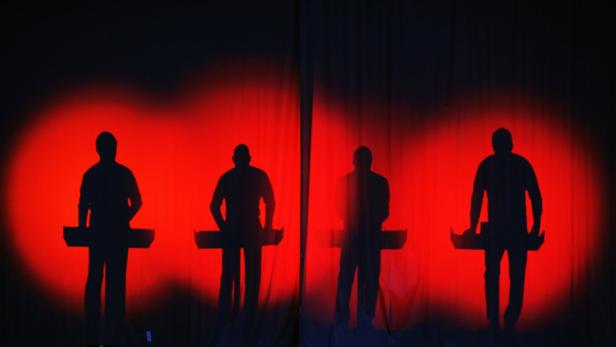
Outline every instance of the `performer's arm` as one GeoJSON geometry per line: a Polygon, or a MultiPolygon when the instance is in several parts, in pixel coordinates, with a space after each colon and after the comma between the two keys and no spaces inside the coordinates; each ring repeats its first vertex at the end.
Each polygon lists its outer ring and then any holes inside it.
{"type": "Polygon", "coordinates": [[[479,219],[483,201],[484,191],[486,186],[485,179],[484,166],[480,165],[475,176],[473,187],[473,191],[471,200],[470,221],[470,227],[469,232],[476,233],[476,231],[479,219]]]}
{"type": "Polygon", "coordinates": [[[273,217],[275,210],[275,200],[272,187],[269,178],[265,174],[263,198],[265,205],[266,209],[265,218],[265,223],[264,230],[272,230],[273,222],[273,217]]]}
{"type": "Polygon", "coordinates": [[[383,193],[384,193],[383,198],[383,209],[381,217],[381,222],[383,222],[387,219],[389,215],[389,211],[390,195],[389,186],[387,180],[384,180],[384,184],[383,193]]]}
{"type": "Polygon", "coordinates": [[[529,170],[527,188],[528,193],[531,200],[533,217],[533,221],[532,232],[538,233],[540,229],[541,224],[542,210],[542,198],[535,173],[529,163],[529,170]]]}
{"type": "Polygon", "coordinates": [[[79,222],[78,226],[81,228],[86,228],[87,226],[87,222],[89,207],[82,207],[80,204],[79,209],[79,213],[78,218],[79,222]]]}
{"type": "Polygon", "coordinates": [[[81,228],[86,228],[87,226],[88,212],[91,207],[90,195],[89,190],[89,183],[85,174],[81,184],[80,191],[80,195],[78,207],[78,226],[81,228]]]}
{"type": "Polygon", "coordinates": [[[129,221],[133,219],[136,214],[140,209],[142,205],[142,200],[140,192],[134,175],[130,172],[129,195],[130,205],[128,217],[129,221]]]}
{"type": "Polygon", "coordinates": [[[224,231],[225,222],[222,215],[221,208],[224,197],[223,178],[221,178],[218,182],[210,204],[210,210],[215,221],[220,231],[224,231]]]}

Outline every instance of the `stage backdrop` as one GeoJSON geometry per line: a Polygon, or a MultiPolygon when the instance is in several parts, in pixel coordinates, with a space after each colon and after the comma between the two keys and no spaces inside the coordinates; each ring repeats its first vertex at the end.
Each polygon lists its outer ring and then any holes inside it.
{"type": "MultiPolygon", "coordinates": [[[[496,95],[486,104],[469,96],[448,109],[416,110],[361,102],[358,107],[336,102],[320,94],[315,95],[313,139],[311,170],[311,195],[306,268],[306,306],[313,318],[332,323],[338,273],[339,249],[328,246],[331,229],[342,229],[342,222],[336,214],[336,185],[339,178],[352,170],[353,151],[362,144],[372,149],[374,171],[388,178],[390,189],[390,215],[383,225],[383,229],[396,230],[407,229],[408,238],[403,249],[383,249],[376,325],[378,329],[401,330],[422,323],[428,319],[455,326],[476,329],[486,325],[483,289],[484,260],[482,251],[454,250],[450,238],[450,227],[460,234],[469,227],[470,203],[474,176],[481,160],[492,154],[491,135],[498,127],[506,127],[513,133],[514,152],[526,157],[535,169],[544,202],[542,229],[546,231],[546,244],[537,252],[529,252],[523,313],[519,328],[533,328],[558,317],[598,264],[604,248],[605,194],[601,189],[604,179],[600,160],[582,132],[573,132],[564,109],[515,93],[496,95]],[[420,112],[433,120],[410,124],[404,120],[413,112],[420,112]]],[[[508,280],[506,256],[502,266],[501,287],[501,306],[506,305],[508,280]]],[[[485,196],[480,221],[487,221],[487,196],[485,196]]],[[[532,225],[532,210],[527,197],[528,225],[532,225]]]]}
{"type": "MultiPolygon", "coordinates": [[[[173,297],[175,288],[187,290],[199,301],[216,308],[219,291],[222,253],[220,249],[196,249],[193,231],[200,229],[218,230],[208,209],[219,177],[232,167],[233,148],[241,142],[249,146],[252,157],[251,164],[264,170],[270,178],[277,203],[274,219],[274,228],[284,228],[284,237],[280,245],[263,247],[260,296],[262,336],[271,342],[284,338],[292,328],[299,283],[299,137],[298,94],[294,70],[284,66],[246,61],[237,61],[205,70],[191,79],[173,95],[166,98],[155,98],[141,90],[118,84],[80,86],[65,91],[37,109],[32,121],[23,128],[13,144],[6,170],[4,204],[9,227],[7,238],[11,243],[19,266],[50,304],[79,316],[82,312],[83,295],[88,263],[88,248],[68,248],[62,237],[62,225],[76,225],[80,184],[83,173],[98,160],[94,141],[101,131],[111,131],[118,140],[118,162],[130,168],[134,173],[144,201],[142,208],[130,224],[134,228],[155,228],[156,238],[150,249],[130,249],[127,279],[127,307],[129,318],[148,317],[173,297]]],[[[197,327],[192,340],[213,335],[215,317],[204,317],[206,323],[196,324],[205,312],[190,308],[194,315],[190,326],[197,327]]],[[[154,335],[169,333],[155,330],[154,335]]]]}
{"type": "Polygon", "coordinates": [[[218,179],[233,166],[233,148],[242,142],[250,148],[253,165],[266,171],[271,181],[277,205],[273,225],[286,233],[278,246],[264,246],[260,294],[259,333],[263,344],[290,345],[297,336],[299,273],[299,144],[299,85],[296,60],[297,34],[297,3],[287,1],[272,9],[254,2],[230,3],[213,2],[200,4],[135,7],[95,6],[56,16],[45,8],[6,2],[2,36],[7,47],[2,72],[8,89],[3,96],[0,135],[2,170],[2,227],[0,237],[0,318],[7,323],[0,326],[0,336],[10,345],[37,346],[42,345],[83,346],[82,304],[87,268],[87,249],[66,247],[62,238],[62,225],[76,225],[79,190],[83,173],[98,160],[94,142],[100,131],[110,130],[118,140],[117,160],[132,170],[143,197],[143,206],[130,225],[156,229],[156,239],[149,249],[130,249],[128,258],[127,309],[130,326],[145,344],[145,331],[150,330],[154,346],[212,346],[217,334],[218,296],[221,273],[221,249],[196,249],[193,231],[216,228],[210,213],[210,202],[218,179]]]}
{"type": "MultiPolygon", "coordinates": [[[[76,224],[79,186],[84,171],[96,162],[95,136],[106,129],[118,137],[118,160],[134,172],[145,204],[131,225],[156,229],[156,239],[149,250],[135,249],[129,253],[127,298],[130,324],[142,336],[150,329],[155,346],[212,346],[216,335],[217,298],[221,267],[221,250],[196,250],[193,230],[215,228],[208,208],[217,179],[232,166],[232,149],[241,142],[250,146],[254,165],[268,172],[278,204],[273,226],[286,228],[281,245],[264,248],[260,301],[261,344],[323,346],[331,343],[340,250],[327,244],[330,229],[340,229],[343,223],[334,213],[335,183],[352,169],[352,153],[361,144],[373,150],[373,170],[390,180],[390,214],[383,228],[408,230],[406,243],[399,249],[383,250],[375,324],[377,341],[351,334],[351,345],[447,343],[453,345],[481,346],[481,329],[485,326],[482,252],[454,250],[449,239],[450,227],[459,233],[467,228],[473,177],[479,163],[491,153],[490,136],[497,127],[507,127],[513,133],[514,151],[527,158],[535,169],[544,201],[545,245],[529,255],[524,303],[519,331],[525,345],[611,345],[615,339],[616,237],[613,233],[616,187],[613,182],[616,146],[610,121],[615,109],[613,25],[608,6],[570,0],[553,4],[534,1],[301,1],[268,6],[260,2],[139,8],[133,15],[124,8],[98,8],[59,17],[39,8],[7,8],[3,77],[8,90],[3,93],[0,142],[2,152],[0,263],[0,337],[10,345],[82,345],[82,303],[87,257],[85,249],[65,247],[61,226],[76,224]]],[[[501,265],[501,294],[507,294],[507,258],[501,265]]],[[[351,296],[351,317],[355,317],[356,295],[351,296]]]]}
{"type": "MultiPolygon", "coordinates": [[[[569,20],[584,21],[587,14],[570,12],[571,6],[555,9],[520,3],[495,6],[487,2],[458,3],[449,1],[429,2],[390,2],[377,5],[366,2],[335,4],[324,2],[304,6],[303,34],[312,42],[305,68],[313,71],[313,79],[304,94],[311,96],[311,120],[310,173],[302,320],[302,342],[311,346],[326,343],[336,336],[334,321],[340,250],[327,244],[332,229],[342,229],[342,221],[336,214],[336,182],[353,169],[353,151],[362,144],[373,152],[373,170],[388,179],[390,191],[390,214],[383,229],[408,229],[406,244],[400,249],[383,249],[375,322],[376,334],[408,343],[426,343],[423,337],[455,341],[459,332],[480,331],[487,326],[484,293],[484,260],[482,251],[455,250],[450,240],[450,227],[459,234],[469,227],[470,203],[474,176],[481,161],[492,153],[491,134],[502,126],[513,133],[514,152],[528,159],[535,170],[543,197],[542,229],[547,233],[544,246],[537,252],[529,252],[522,314],[517,329],[532,341],[565,344],[587,341],[592,331],[595,341],[610,341],[608,310],[603,308],[609,294],[604,288],[605,260],[610,251],[608,176],[600,114],[607,115],[611,106],[603,92],[590,92],[589,80],[595,81],[594,90],[610,87],[609,76],[574,73],[580,65],[605,64],[600,45],[579,47],[564,31],[584,35],[599,32],[598,26],[572,26],[569,20]],[[550,20],[540,16],[543,10],[555,14],[550,20]],[[584,320],[596,322],[592,329],[585,329],[584,320]]],[[[501,265],[500,307],[502,315],[508,296],[508,267],[506,255],[501,265]]],[[[355,327],[356,277],[351,298],[351,328],[355,327]]],[[[487,198],[483,199],[481,221],[487,221],[487,198]]],[[[529,225],[533,225],[530,202],[527,197],[529,225]]],[[[351,343],[370,343],[359,335],[351,343]]],[[[481,340],[470,340],[465,343],[476,346],[481,340]]]]}

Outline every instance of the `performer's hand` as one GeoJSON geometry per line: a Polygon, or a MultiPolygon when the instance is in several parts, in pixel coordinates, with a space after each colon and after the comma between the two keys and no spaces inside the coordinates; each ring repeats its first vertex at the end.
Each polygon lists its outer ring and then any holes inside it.
{"type": "Polygon", "coordinates": [[[476,234],[476,228],[473,228],[471,227],[465,231],[464,232],[463,234],[465,235],[469,235],[476,234]]]}
{"type": "Polygon", "coordinates": [[[536,223],[532,225],[531,232],[529,233],[533,234],[538,235],[540,231],[540,224],[536,223]]]}

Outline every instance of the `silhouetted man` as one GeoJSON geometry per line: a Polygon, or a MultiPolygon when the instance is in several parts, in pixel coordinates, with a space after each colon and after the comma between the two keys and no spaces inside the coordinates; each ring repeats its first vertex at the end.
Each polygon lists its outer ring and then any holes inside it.
{"type": "Polygon", "coordinates": [[[535,173],[530,163],[524,158],[512,152],[513,146],[511,133],[507,129],[501,128],[493,132],[492,143],[495,154],[488,157],[480,164],[475,177],[471,205],[470,219],[471,225],[469,232],[475,233],[480,214],[484,191],[488,193],[488,244],[485,254],[485,291],[487,307],[487,317],[490,323],[490,331],[497,331],[499,327],[499,286],[500,262],[506,250],[508,254],[510,283],[509,302],[504,317],[506,331],[511,333],[520,315],[522,306],[527,252],[525,241],[528,232],[525,195],[527,191],[532,203],[533,224],[531,233],[539,233],[542,210],[542,200],[535,173]]]}
{"type": "Polygon", "coordinates": [[[93,242],[89,249],[89,265],[84,300],[87,335],[89,340],[96,339],[101,309],[101,286],[104,269],[106,282],[105,295],[105,324],[112,335],[117,335],[125,320],[125,296],[126,270],[128,250],[126,241],[130,221],[141,207],[142,203],[140,194],[135,178],[129,169],[115,161],[117,142],[110,132],[103,132],[96,138],[96,149],[101,160],[84,174],[80,190],[79,209],[79,227],[85,229],[89,211],[89,225],[93,234],[93,242]]]}
{"type": "Polygon", "coordinates": [[[350,316],[349,309],[349,302],[355,270],[358,269],[358,326],[362,329],[371,329],[374,316],[379,282],[381,248],[379,243],[382,224],[389,214],[389,189],[387,180],[382,176],[371,171],[372,157],[371,151],[367,147],[361,146],[355,151],[353,163],[355,168],[352,172],[341,178],[338,187],[338,196],[340,200],[338,206],[339,215],[344,222],[345,241],[341,251],[336,306],[336,324],[340,327],[347,328],[350,316]]]}
{"type": "Polygon", "coordinates": [[[261,270],[261,245],[259,234],[261,230],[259,202],[263,199],[265,206],[265,230],[271,231],[275,204],[273,192],[268,176],[264,171],[249,165],[251,159],[248,147],[241,143],[234,150],[233,160],[235,167],[224,174],[219,180],[212,198],[210,209],[226,243],[223,248],[222,271],[219,298],[220,323],[228,327],[231,316],[235,316],[239,309],[240,249],[244,248],[245,272],[245,300],[244,309],[249,327],[254,329],[255,315],[258,305],[261,270]],[[225,200],[226,218],[222,217],[221,206],[225,200]],[[232,290],[234,293],[232,303],[232,290]]]}

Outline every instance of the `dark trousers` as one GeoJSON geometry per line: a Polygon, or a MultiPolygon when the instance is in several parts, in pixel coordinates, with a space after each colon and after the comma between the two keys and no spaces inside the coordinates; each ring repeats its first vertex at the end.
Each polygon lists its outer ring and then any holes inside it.
{"type": "Polygon", "coordinates": [[[84,298],[84,306],[87,334],[89,340],[97,338],[101,309],[101,290],[103,275],[103,269],[105,272],[105,311],[104,316],[105,325],[114,335],[121,327],[126,317],[125,308],[126,271],[128,251],[127,247],[107,246],[89,248],[89,266],[84,298]]]}
{"type": "MultiPolygon", "coordinates": [[[[220,319],[222,324],[227,324],[231,318],[234,318],[239,311],[240,301],[240,255],[241,247],[227,247],[223,248],[222,271],[219,296],[219,311],[220,319]]],[[[248,324],[254,324],[258,307],[259,293],[261,273],[261,246],[252,246],[250,247],[244,247],[245,286],[244,310],[248,324]]]]}
{"type": "Polygon", "coordinates": [[[348,245],[343,247],[341,252],[336,303],[336,323],[347,324],[350,317],[349,303],[355,271],[358,270],[358,301],[357,305],[358,323],[359,325],[362,316],[371,322],[374,317],[379,284],[380,264],[380,248],[374,247],[353,247],[353,245],[348,245]]]}
{"type": "Polygon", "coordinates": [[[513,327],[520,317],[523,300],[523,296],[526,264],[527,260],[527,252],[525,248],[519,247],[508,249],[501,247],[489,247],[485,253],[485,290],[487,314],[488,320],[492,323],[498,323],[499,319],[499,288],[500,264],[505,250],[507,250],[509,263],[509,277],[510,281],[509,300],[507,308],[504,317],[506,326],[513,327]]]}

